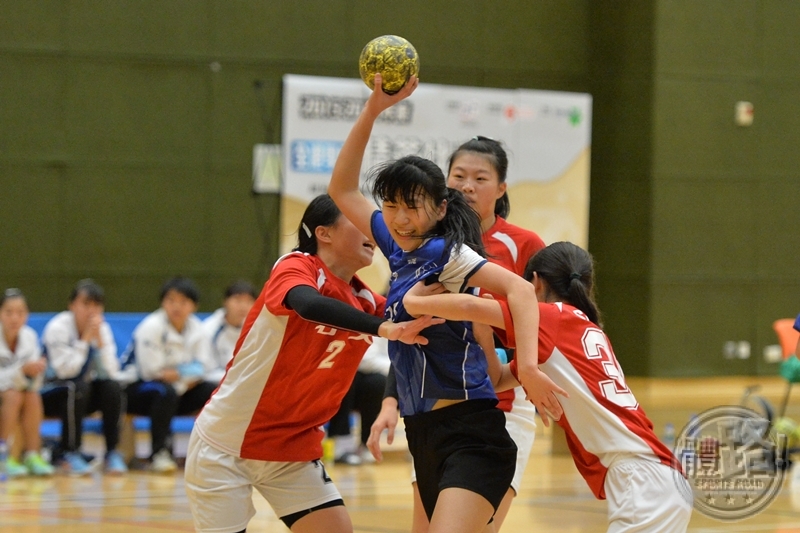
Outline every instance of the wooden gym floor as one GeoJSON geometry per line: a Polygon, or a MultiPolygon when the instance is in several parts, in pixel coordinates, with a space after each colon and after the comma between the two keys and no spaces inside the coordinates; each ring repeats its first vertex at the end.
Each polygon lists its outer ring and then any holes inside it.
{"type": "MultiPolygon", "coordinates": [[[[162,476],[132,471],[127,476],[115,478],[96,474],[90,477],[74,478],[58,475],[48,479],[18,479],[0,483],[0,533],[37,533],[45,531],[68,533],[193,531],[181,471],[174,475],[162,476]]],[[[552,453],[558,439],[540,425],[530,461],[526,471],[522,490],[515,500],[502,532],[604,532],[606,528],[605,503],[595,500],[578,474],[569,456],[552,453]]],[[[356,532],[397,533],[409,531],[411,520],[411,492],[408,480],[410,467],[402,449],[390,453],[384,463],[356,467],[337,465],[328,468],[346,502],[356,532]]],[[[654,380],[630,379],[630,386],[660,432],[666,422],[673,422],[679,431],[690,415],[715,405],[738,404],[745,386],[761,384],[760,393],[778,407],[786,386],[779,378],[737,378],[654,380]]],[[[769,507],[756,516],[737,522],[723,523],[694,512],[689,532],[745,532],[800,533],[800,468],[786,476],[784,487],[769,507]]],[[[254,495],[254,501],[258,512],[247,529],[253,533],[288,532],[259,495],[254,495]]],[[[794,391],[786,415],[800,421],[800,391],[794,391]]],[[[100,444],[93,440],[89,447],[100,444]]]]}

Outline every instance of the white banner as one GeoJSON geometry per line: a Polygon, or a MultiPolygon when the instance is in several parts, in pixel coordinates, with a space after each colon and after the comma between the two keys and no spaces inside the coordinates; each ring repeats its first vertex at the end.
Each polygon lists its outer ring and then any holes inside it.
{"type": "MultiPolygon", "coordinates": [[[[412,153],[436,161],[446,174],[449,154],[458,146],[475,135],[491,137],[503,143],[509,155],[508,188],[511,205],[510,222],[534,231],[547,243],[566,239],[585,247],[588,239],[589,167],[591,132],[591,97],[587,94],[545,91],[478,88],[421,83],[413,95],[383,113],[376,124],[365,155],[362,177],[377,164],[412,153]]],[[[305,207],[311,199],[325,191],[339,150],[369,95],[369,90],[360,79],[286,75],[284,79],[282,144],[284,149],[281,253],[296,245],[296,230],[305,207]]],[[[364,273],[365,280],[378,290],[386,286],[384,267],[379,264],[372,275],[364,273]]]]}

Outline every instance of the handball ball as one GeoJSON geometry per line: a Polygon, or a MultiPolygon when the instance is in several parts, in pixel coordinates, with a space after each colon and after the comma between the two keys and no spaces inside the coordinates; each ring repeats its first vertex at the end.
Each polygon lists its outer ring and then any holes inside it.
{"type": "Polygon", "coordinates": [[[374,89],[374,77],[376,73],[380,73],[382,77],[382,87],[384,92],[388,94],[395,94],[403,87],[410,77],[418,75],[420,64],[418,55],[412,44],[404,38],[393,35],[384,35],[371,40],[362,50],[359,60],[359,70],[362,79],[370,89],[374,89]]]}

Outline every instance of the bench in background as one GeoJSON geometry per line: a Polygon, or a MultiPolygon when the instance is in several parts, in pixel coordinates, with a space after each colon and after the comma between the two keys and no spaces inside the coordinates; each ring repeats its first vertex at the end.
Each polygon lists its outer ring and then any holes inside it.
{"type": "MultiPolygon", "coordinates": [[[[117,346],[118,357],[122,356],[129,344],[135,327],[150,313],[109,312],[104,314],[105,318],[111,329],[117,346]]],[[[134,458],[136,448],[135,444],[137,432],[149,432],[150,426],[150,418],[134,415],[124,414],[120,431],[120,451],[127,461],[134,458]]],[[[30,313],[28,325],[36,331],[40,338],[47,322],[58,313],[52,312],[30,313]]],[[[61,433],[61,422],[57,419],[47,419],[42,423],[41,432],[43,439],[47,440],[58,439],[61,433]]],[[[194,424],[194,416],[177,416],[172,421],[172,432],[177,435],[190,433],[194,424]]],[[[102,422],[100,418],[95,416],[84,417],[83,426],[83,432],[102,434],[102,422]]],[[[199,312],[196,316],[202,320],[210,314],[199,312]]]]}

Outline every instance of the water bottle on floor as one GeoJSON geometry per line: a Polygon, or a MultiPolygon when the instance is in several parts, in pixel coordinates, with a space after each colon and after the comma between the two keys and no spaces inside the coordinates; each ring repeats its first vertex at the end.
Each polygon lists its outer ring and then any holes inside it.
{"type": "Polygon", "coordinates": [[[6,469],[9,450],[6,441],[0,440],[0,482],[3,482],[7,480],[7,474],[6,469]]]}
{"type": "Polygon", "coordinates": [[[673,424],[668,422],[664,427],[664,431],[662,439],[663,443],[671,450],[673,450],[675,445],[675,428],[673,424]]]}

